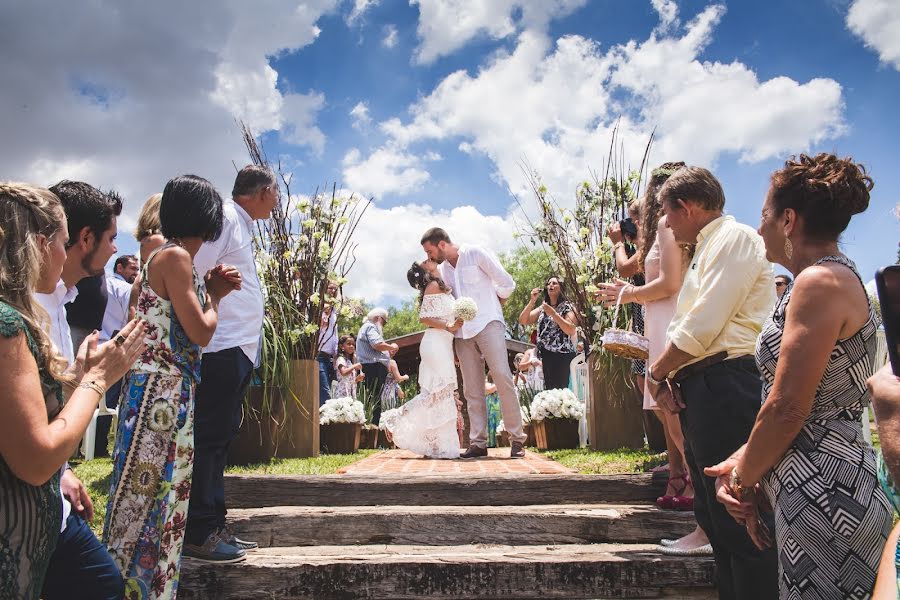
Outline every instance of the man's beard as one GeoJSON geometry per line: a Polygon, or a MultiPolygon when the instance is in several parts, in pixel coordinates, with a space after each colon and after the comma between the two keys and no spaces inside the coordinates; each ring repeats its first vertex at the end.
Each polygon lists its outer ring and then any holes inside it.
{"type": "Polygon", "coordinates": [[[88,276],[94,277],[103,274],[105,270],[103,265],[98,269],[96,269],[92,266],[93,260],[99,249],[100,248],[96,247],[82,259],[81,264],[84,271],[88,273],[88,276]]]}

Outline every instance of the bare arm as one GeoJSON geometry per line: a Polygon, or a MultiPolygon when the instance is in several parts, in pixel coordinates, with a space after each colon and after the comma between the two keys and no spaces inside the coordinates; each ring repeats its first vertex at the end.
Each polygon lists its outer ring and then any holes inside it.
{"type": "Polygon", "coordinates": [[[620,276],[625,278],[632,277],[641,272],[641,267],[639,262],[638,253],[636,252],[629,257],[623,244],[615,244],[614,254],[617,270],[620,276]]]}
{"type": "Polygon", "coordinates": [[[535,324],[538,320],[540,313],[540,307],[535,308],[535,305],[542,290],[540,288],[536,288],[531,291],[529,302],[523,309],[518,318],[518,322],[523,325],[528,325],[535,324]]]}
{"type": "Polygon", "coordinates": [[[810,267],[797,277],[787,313],[775,378],[772,388],[758,415],[746,447],[737,467],[744,485],[754,485],[780,460],[802,428],[811,410],[816,392],[835,345],[848,322],[856,321],[855,314],[864,310],[846,299],[846,289],[841,280],[826,267],[810,267]]]}
{"type": "Polygon", "coordinates": [[[886,464],[894,480],[900,482],[900,378],[894,375],[891,369],[891,365],[887,364],[867,381],[867,386],[872,398],[874,410],[878,427],[881,450],[886,464]]]}
{"type": "MultiPolygon", "coordinates": [[[[453,322],[448,322],[441,319],[430,317],[420,317],[420,322],[427,327],[441,330],[445,330],[454,333],[462,326],[463,321],[458,319],[453,322]]],[[[431,280],[425,288],[425,293],[423,297],[423,302],[430,296],[444,293],[437,282],[431,280]]]]}

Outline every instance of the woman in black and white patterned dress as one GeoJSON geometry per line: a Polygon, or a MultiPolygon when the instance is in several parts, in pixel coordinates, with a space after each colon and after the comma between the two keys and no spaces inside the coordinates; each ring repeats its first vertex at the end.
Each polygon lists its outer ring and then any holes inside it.
{"type": "Polygon", "coordinates": [[[706,471],[719,477],[718,498],[738,521],[745,523],[757,546],[773,543],[756,510],[766,499],[774,509],[781,598],[853,599],[870,598],[882,549],[893,521],[887,498],[879,486],[874,451],[864,442],[860,419],[868,399],[866,381],[873,371],[877,320],[854,264],[839,252],[837,240],[853,215],[867,209],[872,181],[861,166],[827,153],[813,157],[802,155],[774,173],[760,228],[769,260],[783,264],[795,277],[763,328],[757,344],[757,363],[764,378],[763,405],[747,444],[729,460],[706,471]]]}

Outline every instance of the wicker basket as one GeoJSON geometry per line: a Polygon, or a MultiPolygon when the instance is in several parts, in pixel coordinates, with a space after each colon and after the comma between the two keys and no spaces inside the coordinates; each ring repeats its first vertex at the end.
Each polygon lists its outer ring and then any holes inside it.
{"type": "MultiPolygon", "coordinates": [[[[604,351],[629,359],[647,360],[649,355],[649,340],[644,336],[631,331],[610,327],[605,330],[601,338],[601,343],[604,351]]],[[[616,304],[612,322],[616,323],[623,293],[626,287],[623,287],[619,294],[616,304]]]]}

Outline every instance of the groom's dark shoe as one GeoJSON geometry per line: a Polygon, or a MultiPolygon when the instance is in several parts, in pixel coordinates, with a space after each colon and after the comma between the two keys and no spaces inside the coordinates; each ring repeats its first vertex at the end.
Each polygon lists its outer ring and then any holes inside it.
{"type": "Polygon", "coordinates": [[[520,442],[511,442],[510,458],[525,458],[525,453],[524,444],[520,442]]]}
{"type": "Polygon", "coordinates": [[[473,444],[464,452],[460,454],[460,459],[469,459],[473,458],[486,457],[488,454],[487,449],[479,447],[473,444]]]}

